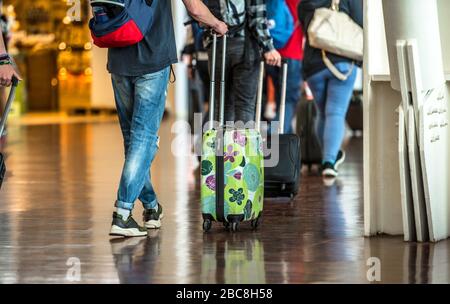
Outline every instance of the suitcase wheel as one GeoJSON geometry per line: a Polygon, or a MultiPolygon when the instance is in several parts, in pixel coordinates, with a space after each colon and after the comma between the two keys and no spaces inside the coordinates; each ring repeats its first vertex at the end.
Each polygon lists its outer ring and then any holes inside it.
{"type": "Polygon", "coordinates": [[[251,226],[253,230],[256,230],[259,226],[259,217],[251,221],[251,226]]]}
{"type": "Polygon", "coordinates": [[[234,222],[230,224],[231,226],[231,231],[233,232],[237,232],[238,230],[239,223],[238,222],[234,222]]]}
{"type": "Polygon", "coordinates": [[[203,230],[204,232],[208,232],[211,228],[212,227],[212,223],[211,220],[207,219],[205,221],[204,219],[203,226],[203,230]]]}

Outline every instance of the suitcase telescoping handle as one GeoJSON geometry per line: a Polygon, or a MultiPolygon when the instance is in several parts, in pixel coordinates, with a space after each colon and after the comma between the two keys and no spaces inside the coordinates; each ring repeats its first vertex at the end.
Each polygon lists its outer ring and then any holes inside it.
{"type": "Polygon", "coordinates": [[[210,123],[209,126],[212,130],[213,126],[215,107],[215,83],[216,65],[217,43],[217,34],[213,34],[213,40],[211,60],[211,65],[210,70],[211,68],[210,77],[210,89],[209,110],[209,119],[210,123]]]}
{"type": "Polygon", "coordinates": [[[12,106],[12,104],[15,98],[15,92],[18,85],[19,81],[16,77],[13,76],[12,80],[12,84],[9,96],[7,100],[6,106],[3,113],[0,124],[0,135],[3,134],[4,128],[6,124],[7,119],[12,106]]]}
{"type": "Polygon", "coordinates": [[[226,65],[226,59],[227,39],[227,35],[223,35],[222,53],[221,72],[220,93],[220,112],[219,116],[220,126],[224,126],[224,117],[225,97],[225,85],[226,65]]]}
{"type": "Polygon", "coordinates": [[[281,92],[281,96],[279,114],[280,119],[279,130],[279,134],[284,134],[285,116],[286,107],[287,87],[288,66],[288,62],[284,59],[282,63],[282,75],[281,92]]]}
{"type": "Polygon", "coordinates": [[[265,63],[263,59],[260,64],[260,69],[258,85],[257,97],[256,108],[255,129],[259,132],[260,132],[261,126],[262,106],[263,91],[264,81],[265,67],[265,63]]]}
{"type": "MultiPolygon", "coordinates": [[[[214,115],[215,109],[215,85],[216,71],[217,49],[217,43],[218,37],[216,33],[213,33],[213,39],[211,65],[211,71],[210,94],[210,105],[209,114],[210,128],[213,128],[214,115]]],[[[224,118],[225,96],[225,79],[226,57],[227,39],[227,35],[223,35],[222,54],[221,68],[220,91],[219,117],[220,126],[224,126],[224,118]]]]}
{"type": "MultiPolygon", "coordinates": [[[[217,50],[217,43],[218,37],[216,33],[213,33],[213,40],[211,60],[211,69],[210,92],[210,104],[209,115],[210,127],[212,130],[213,126],[215,107],[215,86],[216,72],[217,50]]],[[[220,126],[224,126],[225,91],[226,59],[227,39],[227,35],[223,36],[221,69],[220,92],[219,117],[220,126]]],[[[259,82],[257,95],[255,129],[260,132],[261,119],[262,105],[263,89],[265,69],[265,64],[262,60],[260,66],[259,82]]],[[[287,75],[287,63],[285,63],[284,70],[284,84],[286,83],[287,75]]]]}
{"type": "MultiPolygon", "coordinates": [[[[280,117],[279,134],[283,134],[284,132],[285,115],[286,101],[287,83],[288,69],[288,64],[287,60],[283,60],[282,65],[281,99],[280,106],[280,117]]],[[[260,131],[261,124],[262,106],[263,89],[264,83],[265,63],[263,59],[260,64],[259,84],[258,89],[256,109],[256,114],[255,125],[257,131],[260,131]]]]}

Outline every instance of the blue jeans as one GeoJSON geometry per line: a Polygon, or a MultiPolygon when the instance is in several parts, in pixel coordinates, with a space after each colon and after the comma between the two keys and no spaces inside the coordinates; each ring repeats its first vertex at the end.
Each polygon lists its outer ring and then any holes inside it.
{"type": "MultiPolygon", "coordinates": [[[[284,134],[290,134],[294,133],[292,126],[292,122],[296,112],[296,106],[300,99],[301,93],[301,86],[303,81],[302,72],[302,61],[298,60],[291,59],[287,59],[288,65],[287,85],[286,96],[286,108],[285,115],[284,134]]],[[[277,113],[275,121],[279,121],[280,115],[279,111],[280,107],[281,99],[281,90],[282,72],[282,68],[278,67],[268,66],[267,69],[267,73],[272,79],[275,89],[277,109],[277,113]]]]}
{"type": "MultiPolygon", "coordinates": [[[[338,79],[327,69],[321,71],[308,78],[307,82],[313,94],[318,110],[318,115],[316,131],[322,146],[323,158],[323,162],[329,162],[334,164],[343,141],[345,134],[345,121],[357,73],[357,69],[355,65],[351,74],[345,82],[338,79]]],[[[336,64],[337,69],[342,73],[347,74],[351,67],[351,63],[345,62],[341,62],[336,64]]]]}
{"type": "Polygon", "coordinates": [[[117,196],[116,207],[132,210],[136,199],[140,200],[146,209],[156,208],[157,198],[151,182],[150,168],[158,149],[158,133],[164,112],[170,70],[170,66],[158,72],[136,77],[129,77],[112,74],[112,79],[119,120],[124,140],[125,160],[117,196]]]}

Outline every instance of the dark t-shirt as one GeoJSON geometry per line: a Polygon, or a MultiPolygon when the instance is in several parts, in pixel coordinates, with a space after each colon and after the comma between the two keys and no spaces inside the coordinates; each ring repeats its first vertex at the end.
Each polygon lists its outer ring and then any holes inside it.
{"type": "Polygon", "coordinates": [[[177,63],[177,53],[172,15],[171,0],[159,0],[156,8],[155,15],[155,19],[153,25],[142,41],[135,45],[122,48],[111,48],[108,52],[108,71],[111,73],[124,76],[141,76],[146,74],[158,72],[172,64],[177,63]]]}

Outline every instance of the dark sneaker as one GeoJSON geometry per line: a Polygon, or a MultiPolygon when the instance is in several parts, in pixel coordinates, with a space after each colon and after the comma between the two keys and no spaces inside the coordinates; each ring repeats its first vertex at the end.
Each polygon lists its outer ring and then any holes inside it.
{"type": "Polygon", "coordinates": [[[158,210],[152,209],[148,209],[144,210],[143,214],[144,224],[145,222],[145,227],[149,229],[159,229],[161,226],[161,220],[163,217],[163,210],[162,206],[158,203],[158,210]]]}
{"type": "Polygon", "coordinates": [[[114,236],[133,237],[142,237],[148,234],[146,229],[138,225],[131,215],[130,215],[126,221],[122,219],[122,216],[114,211],[112,225],[110,235],[114,236]]]}
{"type": "Polygon", "coordinates": [[[338,176],[338,173],[335,167],[336,166],[329,162],[327,162],[322,165],[322,174],[324,177],[333,178],[338,176]]]}
{"type": "Polygon", "coordinates": [[[344,151],[340,150],[337,156],[336,161],[334,165],[335,170],[337,171],[340,165],[345,161],[346,155],[344,151]]]}

